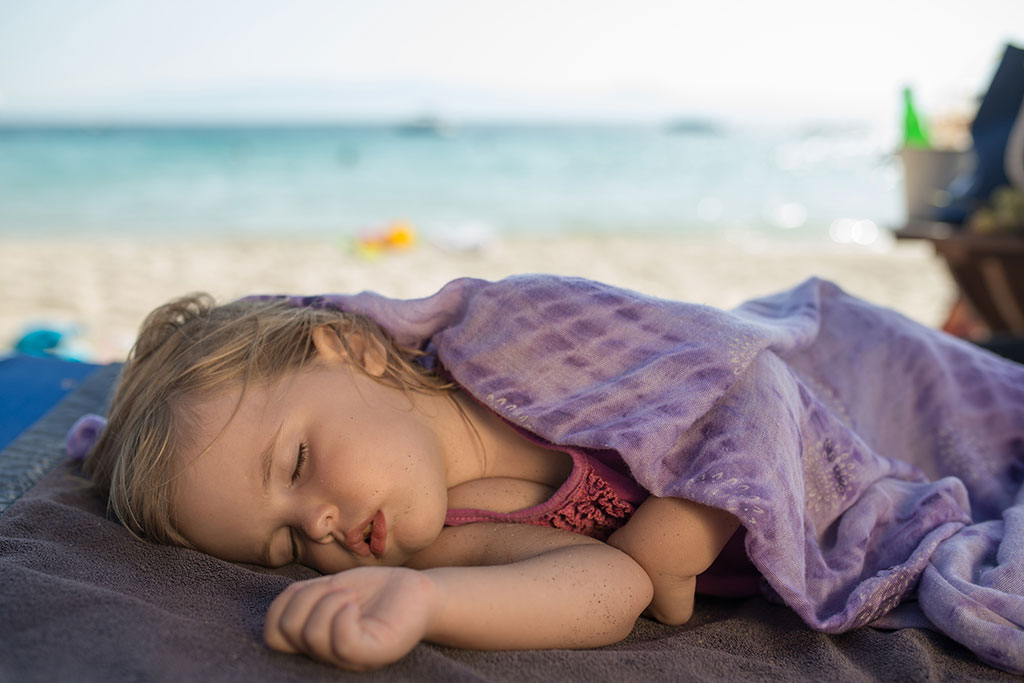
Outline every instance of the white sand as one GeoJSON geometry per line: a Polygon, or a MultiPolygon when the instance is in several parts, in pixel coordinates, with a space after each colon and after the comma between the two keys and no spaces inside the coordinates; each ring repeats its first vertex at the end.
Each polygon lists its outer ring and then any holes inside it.
{"type": "Polygon", "coordinates": [[[126,241],[5,239],[0,242],[0,348],[7,348],[28,326],[76,326],[76,346],[92,361],[122,360],[144,315],[156,305],[186,292],[202,290],[224,299],[252,293],[302,293],[347,292],[370,289],[395,297],[426,296],[454,277],[471,276],[495,279],[516,273],[545,272],[583,276],[659,296],[730,308],[746,299],[789,287],[814,274],[833,280],[852,293],[897,310],[931,327],[942,323],[956,289],[943,263],[925,243],[899,243],[870,248],[849,246],[711,242],[682,238],[617,236],[503,240],[473,253],[444,251],[426,244],[407,251],[388,253],[375,260],[362,259],[341,243],[314,239],[292,240],[126,241]]]}

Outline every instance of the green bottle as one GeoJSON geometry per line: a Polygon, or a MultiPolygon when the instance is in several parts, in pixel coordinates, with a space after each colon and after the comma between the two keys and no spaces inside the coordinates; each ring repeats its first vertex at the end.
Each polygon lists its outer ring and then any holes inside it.
{"type": "Polygon", "coordinates": [[[910,87],[903,88],[904,112],[904,146],[914,148],[922,148],[926,149],[931,147],[929,136],[923,122],[919,117],[915,108],[913,99],[913,95],[910,87]]]}

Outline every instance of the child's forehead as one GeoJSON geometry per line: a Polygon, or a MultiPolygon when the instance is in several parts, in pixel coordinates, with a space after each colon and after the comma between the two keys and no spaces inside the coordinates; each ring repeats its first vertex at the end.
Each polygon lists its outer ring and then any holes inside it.
{"type": "Polygon", "coordinates": [[[192,419],[185,419],[185,438],[194,440],[200,455],[222,440],[226,432],[233,431],[233,427],[252,423],[254,419],[265,413],[272,401],[265,385],[250,382],[243,385],[240,381],[215,388],[205,396],[198,397],[187,406],[192,419]]]}
{"type": "Polygon", "coordinates": [[[304,395],[304,386],[307,381],[320,377],[325,373],[338,370],[337,366],[331,366],[315,358],[304,364],[282,370],[269,377],[258,378],[246,377],[214,387],[199,403],[206,410],[216,406],[218,413],[229,407],[232,412],[262,410],[301,399],[304,395]]]}
{"type": "Polygon", "coordinates": [[[273,408],[283,402],[272,400],[272,394],[257,385],[247,386],[243,392],[241,385],[225,388],[195,405],[193,412],[196,418],[178,435],[182,442],[184,485],[185,489],[191,488],[188,483],[197,481],[188,473],[198,468],[204,470],[212,466],[217,469],[242,465],[257,446],[267,426],[275,423],[273,408]]]}

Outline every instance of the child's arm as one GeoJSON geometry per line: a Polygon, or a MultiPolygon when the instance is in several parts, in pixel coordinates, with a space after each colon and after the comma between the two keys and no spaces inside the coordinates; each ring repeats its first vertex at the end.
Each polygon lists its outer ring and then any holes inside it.
{"type": "Polygon", "coordinates": [[[305,652],[313,657],[346,668],[372,668],[396,661],[422,640],[462,647],[492,649],[591,647],[619,641],[629,633],[637,617],[650,602],[653,587],[645,571],[623,552],[587,537],[557,530],[523,525],[473,524],[445,530],[428,557],[417,556],[415,563],[431,565],[451,556],[457,564],[487,566],[447,566],[421,570],[398,567],[365,567],[292,585],[275,600],[267,614],[264,635],[269,646],[287,652],[305,652]]]}
{"type": "Polygon", "coordinates": [[[661,622],[668,624],[683,624],[692,616],[696,576],[709,568],[740,524],[731,513],[683,499],[651,497],[641,505],[627,523],[608,539],[608,544],[620,549],[634,559],[647,573],[653,583],[654,596],[648,612],[661,622]]]}

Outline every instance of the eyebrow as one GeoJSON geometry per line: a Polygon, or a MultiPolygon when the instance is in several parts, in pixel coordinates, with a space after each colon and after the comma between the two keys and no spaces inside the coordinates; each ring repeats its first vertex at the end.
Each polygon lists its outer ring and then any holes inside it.
{"type": "Polygon", "coordinates": [[[262,490],[264,494],[268,493],[270,483],[273,473],[273,456],[276,449],[277,441],[281,431],[280,425],[259,455],[259,460],[261,464],[262,478],[262,490]]]}

